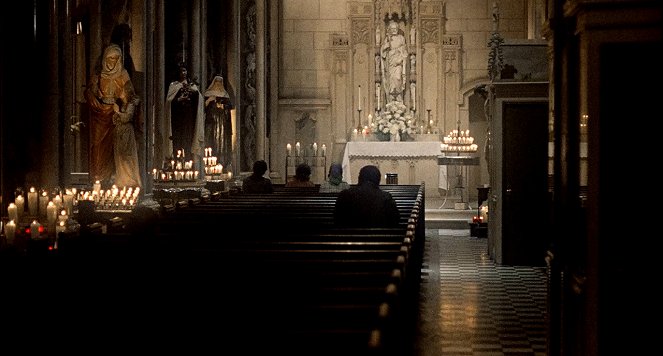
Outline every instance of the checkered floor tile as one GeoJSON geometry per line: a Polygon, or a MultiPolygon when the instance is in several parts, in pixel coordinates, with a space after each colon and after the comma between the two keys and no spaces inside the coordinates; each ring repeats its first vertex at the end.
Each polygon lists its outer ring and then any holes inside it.
{"type": "Polygon", "coordinates": [[[487,255],[487,239],[471,237],[463,230],[437,230],[429,229],[427,235],[420,298],[420,318],[413,356],[466,355],[478,356],[483,355],[546,355],[546,280],[545,269],[536,267],[497,266],[487,255]]]}

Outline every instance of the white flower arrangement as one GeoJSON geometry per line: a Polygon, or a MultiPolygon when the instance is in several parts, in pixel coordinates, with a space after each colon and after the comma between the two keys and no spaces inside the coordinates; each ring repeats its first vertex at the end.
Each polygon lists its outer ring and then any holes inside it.
{"type": "Polygon", "coordinates": [[[376,135],[386,140],[388,140],[390,136],[398,134],[400,135],[401,140],[410,140],[416,132],[414,125],[414,119],[411,111],[400,101],[392,101],[386,104],[386,110],[380,113],[377,122],[377,126],[376,135]]]}

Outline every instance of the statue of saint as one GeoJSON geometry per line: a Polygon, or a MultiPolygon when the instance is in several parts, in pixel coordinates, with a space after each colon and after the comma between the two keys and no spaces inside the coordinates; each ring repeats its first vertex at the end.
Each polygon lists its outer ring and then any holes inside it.
{"type": "Polygon", "coordinates": [[[408,55],[404,33],[400,28],[398,23],[393,20],[388,23],[386,34],[381,49],[383,84],[388,98],[387,102],[392,101],[398,101],[403,102],[403,94],[405,90],[406,76],[405,66],[408,55]]]}
{"type": "Polygon", "coordinates": [[[139,97],[135,94],[134,88],[128,73],[123,67],[122,52],[119,46],[112,44],[105,49],[102,59],[101,71],[92,76],[85,92],[85,97],[90,107],[90,172],[92,179],[121,186],[141,187],[141,181],[139,170],[136,139],[134,129],[135,112],[140,101],[139,97]]]}
{"type": "Polygon", "coordinates": [[[203,101],[202,96],[196,84],[190,81],[187,75],[187,70],[183,63],[179,68],[179,77],[177,81],[172,82],[169,86],[164,109],[164,126],[166,142],[166,146],[164,150],[164,154],[172,154],[172,157],[176,157],[176,151],[181,150],[184,156],[192,158],[197,155],[201,156],[203,152],[204,140],[204,118],[203,101]]]}
{"type": "Polygon", "coordinates": [[[230,111],[233,107],[229,95],[224,86],[224,80],[222,76],[216,75],[204,93],[205,101],[205,147],[211,147],[213,152],[218,158],[218,162],[224,167],[224,171],[227,171],[232,161],[232,128],[231,115],[230,111]]]}

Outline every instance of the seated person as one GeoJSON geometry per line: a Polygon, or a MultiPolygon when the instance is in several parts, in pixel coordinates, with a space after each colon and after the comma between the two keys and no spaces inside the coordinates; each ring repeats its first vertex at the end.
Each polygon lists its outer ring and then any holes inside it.
{"type": "Polygon", "coordinates": [[[343,180],[343,170],[341,164],[336,163],[332,163],[329,168],[328,179],[321,183],[320,188],[320,192],[328,193],[331,192],[339,192],[349,188],[349,184],[343,180]]]}
{"type": "Polygon", "coordinates": [[[311,172],[312,174],[311,168],[308,164],[304,163],[300,163],[296,168],[295,175],[292,179],[285,184],[285,188],[300,187],[315,187],[315,184],[310,180],[311,172]]]}
{"type": "Polygon", "coordinates": [[[381,177],[381,173],[377,167],[373,165],[368,165],[361,168],[358,178],[358,184],[340,192],[339,193],[335,203],[334,214],[334,221],[337,226],[356,227],[395,227],[399,225],[400,215],[395,201],[390,193],[380,189],[379,185],[381,177]]]}
{"type": "Polygon", "coordinates": [[[264,177],[264,175],[267,170],[267,163],[263,160],[259,160],[254,162],[252,175],[245,178],[242,183],[242,189],[244,193],[250,194],[254,194],[273,193],[273,187],[271,179],[264,177]]]}

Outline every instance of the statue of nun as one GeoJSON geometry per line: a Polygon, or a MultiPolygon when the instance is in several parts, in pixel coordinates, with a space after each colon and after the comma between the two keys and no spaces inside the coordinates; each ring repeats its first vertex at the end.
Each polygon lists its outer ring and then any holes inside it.
{"type": "Polygon", "coordinates": [[[232,156],[232,131],[231,114],[230,112],[233,107],[229,95],[224,86],[224,81],[222,76],[216,75],[204,93],[205,101],[205,147],[212,147],[212,153],[218,157],[217,161],[224,166],[223,172],[227,172],[231,168],[232,156]]]}

